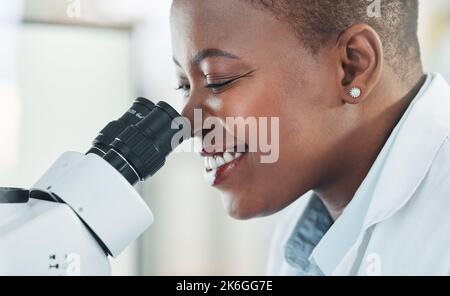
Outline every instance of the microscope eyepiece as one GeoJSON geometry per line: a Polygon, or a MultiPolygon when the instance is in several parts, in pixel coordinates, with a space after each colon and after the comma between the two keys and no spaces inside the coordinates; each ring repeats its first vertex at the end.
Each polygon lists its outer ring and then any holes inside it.
{"type": "Polygon", "coordinates": [[[96,138],[94,139],[92,148],[85,154],[93,153],[98,155],[102,157],[107,153],[109,149],[109,145],[113,142],[115,138],[119,135],[128,127],[138,123],[148,115],[152,111],[155,106],[153,102],[139,96],[134,102],[132,106],[122,117],[115,121],[110,122],[106,127],[102,129],[96,138]]]}
{"type": "Polygon", "coordinates": [[[164,164],[168,154],[179,145],[184,138],[174,144],[173,137],[182,130],[186,123],[184,119],[171,106],[164,102],[159,102],[150,113],[142,120],[138,123],[129,127],[114,139],[108,152],[103,158],[115,168],[133,185],[139,181],[142,181],[156,173],[164,164]]]}

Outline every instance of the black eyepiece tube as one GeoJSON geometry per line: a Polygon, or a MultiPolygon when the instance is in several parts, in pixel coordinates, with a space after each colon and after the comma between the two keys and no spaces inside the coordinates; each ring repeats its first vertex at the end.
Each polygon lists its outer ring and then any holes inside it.
{"type": "Polygon", "coordinates": [[[180,144],[184,137],[180,137],[180,141],[173,141],[175,135],[181,132],[186,125],[186,121],[168,104],[164,102],[159,102],[155,107],[150,114],[137,124],[130,126],[113,141],[108,152],[103,158],[119,171],[132,185],[153,175],[164,165],[166,157],[170,153],[180,144]]]}
{"type": "Polygon", "coordinates": [[[107,153],[109,149],[109,145],[113,142],[115,138],[119,135],[128,127],[138,123],[148,115],[152,111],[155,106],[153,102],[141,97],[140,97],[135,100],[133,104],[130,108],[122,117],[115,121],[110,122],[98,135],[94,140],[92,148],[85,154],[93,153],[103,157],[107,153]]]}

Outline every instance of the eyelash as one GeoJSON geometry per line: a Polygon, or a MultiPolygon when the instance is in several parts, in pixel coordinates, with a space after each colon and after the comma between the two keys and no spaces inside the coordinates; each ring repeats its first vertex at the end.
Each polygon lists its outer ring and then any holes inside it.
{"type": "Polygon", "coordinates": [[[234,78],[236,79],[233,79],[226,81],[222,83],[207,84],[205,87],[212,90],[214,92],[218,92],[228,85],[232,83],[233,82],[239,78],[234,78]]]}
{"type": "MultiPolygon", "coordinates": [[[[210,89],[214,92],[218,92],[223,89],[223,88],[238,79],[233,79],[222,83],[211,84],[207,84],[205,87],[205,88],[210,89]]],[[[176,90],[181,91],[183,91],[187,97],[187,94],[190,90],[190,85],[186,84],[185,85],[181,85],[176,88],[176,90]]]]}
{"type": "Polygon", "coordinates": [[[244,74],[230,79],[222,83],[212,84],[210,84],[206,85],[206,88],[210,89],[214,92],[220,92],[224,88],[229,85],[238,80],[242,78],[249,77],[251,77],[254,72],[254,69],[253,71],[249,71],[249,72],[244,74]]]}
{"type": "MultiPolygon", "coordinates": [[[[215,83],[207,84],[205,87],[205,88],[210,89],[214,92],[218,92],[222,90],[223,88],[240,79],[244,77],[250,76],[253,72],[253,71],[250,72],[245,74],[241,76],[239,76],[229,80],[222,83],[215,83]]],[[[185,94],[187,97],[187,92],[190,91],[191,87],[189,84],[185,84],[177,87],[176,90],[182,90],[185,94]]]]}

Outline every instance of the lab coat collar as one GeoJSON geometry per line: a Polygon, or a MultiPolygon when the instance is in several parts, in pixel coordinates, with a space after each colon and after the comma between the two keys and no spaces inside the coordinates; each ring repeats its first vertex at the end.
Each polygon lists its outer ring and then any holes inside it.
{"type": "Polygon", "coordinates": [[[429,74],[428,84],[423,87],[409,114],[399,132],[383,167],[378,181],[375,188],[373,202],[368,211],[364,224],[365,229],[390,217],[404,206],[415,192],[429,170],[436,155],[450,133],[450,87],[440,74],[429,74]]]}
{"type": "Polygon", "coordinates": [[[405,205],[414,193],[426,175],[437,153],[449,134],[450,128],[450,88],[444,79],[438,74],[428,74],[426,81],[401,120],[392,133],[366,178],[345,210],[328,231],[313,251],[310,258],[325,275],[330,275],[339,264],[348,252],[359,240],[368,228],[390,217],[405,205]]]}

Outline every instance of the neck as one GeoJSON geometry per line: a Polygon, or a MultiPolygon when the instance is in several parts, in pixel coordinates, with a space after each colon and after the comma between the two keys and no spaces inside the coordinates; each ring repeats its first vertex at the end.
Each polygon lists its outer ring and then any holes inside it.
{"type": "MultiPolygon", "coordinates": [[[[334,173],[326,179],[331,180],[326,182],[314,190],[321,199],[327,208],[332,218],[336,220],[341,214],[353,197],[370,170],[393,130],[400,120],[410,104],[419,91],[425,80],[425,76],[421,72],[408,87],[395,89],[390,82],[393,79],[386,79],[384,83],[380,83],[380,91],[379,95],[374,95],[372,99],[368,99],[365,106],[366,110],[375,110],[368,119],[364,118],[364,122],[358,130],[352,133],[351,139],[351,143],[346,143],[345,152],[336,154],[346,156],[336,159],[337,167],[331,169],[334,173]],[[382,109],[380,105],[384,106],[382,109]]],[[[366,111],[365,116],[369,116],[366,111]]]]}

